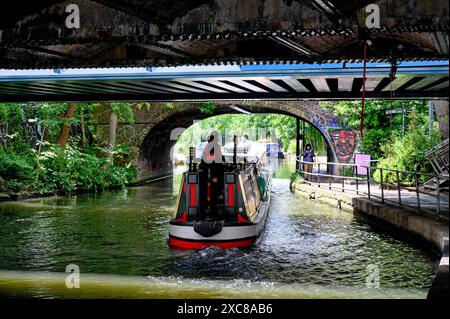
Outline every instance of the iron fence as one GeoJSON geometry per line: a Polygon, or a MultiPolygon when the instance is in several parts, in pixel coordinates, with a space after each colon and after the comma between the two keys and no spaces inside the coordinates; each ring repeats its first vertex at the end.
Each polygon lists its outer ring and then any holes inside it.
{"type": "Polygon", "coordinates": [[[375,198],[379,200],[383,203],[393,204],[403,208],[408,208],[423,214],[427,214],[440,219],[449,220],[449,215],[448,176],[384,168],[342,163],[322,162],[305,162],[297,159],[299,171],[308,183],[314,184],[319,188],[324,187],[330,190],[337,190],[343,192],[351,192],[355,193],[359,196],[365,196],[369,198],[375,198]],[[428,180],[435,179],[436,188],[434,192],[428,191],[423,187],[423,180],[428,180]],[[312,165],[309,170],[305,169],[305,165],[312,165]],[[402,183],[402,180],[408,180],[409,184],[402,183]],[[446,181],[446,186],[439,186],[445,183],[446,181]]]}

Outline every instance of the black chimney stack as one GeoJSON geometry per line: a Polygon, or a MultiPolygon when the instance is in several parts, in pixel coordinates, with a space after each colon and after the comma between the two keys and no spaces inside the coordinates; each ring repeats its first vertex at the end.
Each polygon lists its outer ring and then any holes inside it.
{"type": "Polygon", "coordinates": [[[233,164],[236,168],[237,166],[237,145],[238,143],[237,138],[238,140],[237,135],[234,135],[233,142],[234,142],[233,159],[233,164]]]}
{"type": "Polygon", "coordinates": [[[195,153],[195,149],[194,147],[190,147],[189,150],[189,171],[192,172],[194,171],[194,163],[195,153]]]}

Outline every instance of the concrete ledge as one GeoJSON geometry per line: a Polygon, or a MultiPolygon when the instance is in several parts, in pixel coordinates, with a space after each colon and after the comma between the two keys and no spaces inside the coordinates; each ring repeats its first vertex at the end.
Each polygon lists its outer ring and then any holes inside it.
{"type": "Polygon", "coordinates": [[[8,194],[4,193],[0,193],[0,202],[5,201],[10,201],[11,199],[11,198],[8,194]]]}
{"type": "Polygon", "coordinates": [[[352,208],[354,215],[360,215],[370,221],[399,229],[416,237],[421,238],[442,252],[442,257],[437,274],[428,294],[428,299],[447,299],[449,295],[449,262],[448,249],[449,229],[448,222],[436,220],[429,216],[425,215],[420,215],[416,212],[389,205],[364,197],[360,197],[355,193],[343,193],[329,189],[325,186],[322,187],[312,186],[306,183],[294,183],[292,188],[295,193],[314,199],[320,200],[332,204],[343,203],[346,208],[352,208]]]}
{"type": "Polygon", "coordinates": [[[427,298],[430,300],[448,300],[449,294],[449,264],[448,245],[448,241],[447,241],[438,271],[437,275],[428,294],[427,298]]]}
{"type": "Polygon", "coordinates": [[[166,175],[150,176],[145,178],[137,179],[134,181],[128,184],[127,183],[127,187],[133,187],[151,183],[165,179],[172,177],[173,177],[173,174],[164,174],[166,175]]]}
{"type": "Polygon", "coordinates": [[[432,219],[428,217],[414,214],[395,207],[389,206],[364,198],[353,198],[353,208],[355,213],[374,217],[390,224],[408,232],[410,232],[421,237],[425,240],[433,244],[440,251],[444,251],[445,243],[449,236],[449,229],[448,225],[442,222],[432,219]]]}
{"type": "Polygon", "coordinates": [[[443,252],[437,275],[428,294],[428,299],[447,299],[449,295],[449,260],[448,251],[449,229],[448,224],[433,219],[429,217],[419,215],[406,212],[399,208],[384,205],[365,198],[353,198],[353,203],[354,213],[374,218],[410,233],[419,236],[443,252]]]}
{"type": "Polygon", "coordinates": [[[293,185],[293,189],[295,193],[299,193],[314,199],[319,199],[323,201],[327,202],[331,204],[335,204],[340,203],[347,207],[345,208],[351,209],[353,205],[352,202],[353,197],[351,193],[337,192],[329,189],[325,186],[321,187],[313,186],[305,183],[298,183],[293,185]]]}

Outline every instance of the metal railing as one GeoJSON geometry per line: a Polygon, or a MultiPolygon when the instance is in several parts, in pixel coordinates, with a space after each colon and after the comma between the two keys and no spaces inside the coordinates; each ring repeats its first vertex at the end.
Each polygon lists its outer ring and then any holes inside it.
{"type": "Polygon", "coordinates": [[[305,162],[297,159],[299,171],[308,183],[315,184],[319,187],[324,187],[330,190],[337,190],[343,192],[353,192],[361,196],[365,196],[378,199],[383,203],[388,203],[415,210],[422,214],[426,214],[431,215],[439,219],[449,220],[448,210],[448,186],[446,190],[439,187],[440,183],[449,180],[448,176],[375,167],[352,164],[325,162],[305,162]],[[422,181],[425,179],[436,178],[437,186],[435,192],[427,192],[421,185],[422,181]],[[401,177],[409,176],[410,185],[403,184],[401,177]],[[305,165],[312,165],[309,172],[304,170],[305,165]],[[326,168],[326,173],[321,172],[324,167],[326,168]],[[376,174],[376,180],[373,178],[376,174]]]}
{"type": "Polygon", "coordinates": [[[437,174],[444,174],[448,175],[449,171],[449,139],[446,139],[441,143],[436,146],[430,150],[424,155],[428,158],[436,173],[437,174]]]}

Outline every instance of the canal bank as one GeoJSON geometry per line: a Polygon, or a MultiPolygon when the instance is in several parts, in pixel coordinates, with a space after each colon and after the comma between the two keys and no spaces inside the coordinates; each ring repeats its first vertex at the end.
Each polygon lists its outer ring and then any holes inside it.
{"type": "Polygon", "coordinates": [[[369,222],[378,226],[381,226],[390,231],[399,232],[413,238],[427,242],[431,249],[437,249],[442,255],[436,277],[429,291],[428,296],[429,299],[447,298],[449,289],[449,265],[448,250],[449,228],[448,223],[442,220],[433,219],[431,217],[412,212],[405,209],[381,203],[379,201],[362,197],[354,193],[347,193],[314,186],[307,183],[292,183],[291,188],[295,193],[303,195],[312,200],[319,200],[328,203],[345,210],[352,210],[355,215],[360,216],[369,222]]]}
{"type": "Polygon", "coordinates": [[[429,217],[415,214],[402,209],[375,202],[374,200],[363,198],[353,198],[353,207],[354,213],[363,216],[368,220],[387,225],[392,229],[397,229],[410,234],[415,237],[419,237],[431,244],[442,252],[442,256],[436,277],[428,294],[428,299],[437,299],[448,298],[449,294],[449,259],[448,254],[449,226],[442,221],[436,220],[429,217]]]}
{"type": "MultiPolygon", "coordinates": [[[[0,202],[19,201],[34,199],[54,197],[59,197],[79,195],[86,194],[96,194],[98,193],[119,190],[122,188],[120,187],[108,187],[97,191],[81,189],[75,190],[69,193],[62,191],[57,191],[44,193],[34,192],[24,192],[20,193],[14,192],[0,192],[0,202]]],[[[173,177],[173,175],[162,175],[160,176],[150,177],[142,179],[135,179],[137,180],[126,184],[126,188],[136,187],[156,182],[173,177]]]]}

